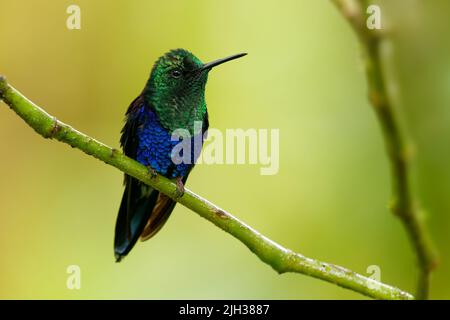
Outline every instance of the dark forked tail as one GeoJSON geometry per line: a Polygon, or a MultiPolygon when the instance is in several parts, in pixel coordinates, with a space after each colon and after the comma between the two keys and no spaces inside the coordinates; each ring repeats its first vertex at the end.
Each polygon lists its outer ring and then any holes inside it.
{"type": "Polygon", "coordinates": [[[172,200],[158,191],[146,185],[131,177],[126,177],[126,185],[116,222],[115,232],[114,247],[116,262],[120,262],[131,250],[139,238],[146,240],[150,238],[158,232],[167,220],[174,208],[176,203],[172,200]]]}

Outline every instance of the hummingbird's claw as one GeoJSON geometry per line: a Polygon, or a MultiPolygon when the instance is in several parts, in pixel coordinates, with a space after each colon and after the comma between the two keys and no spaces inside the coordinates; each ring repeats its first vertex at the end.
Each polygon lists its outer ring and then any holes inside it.
{"type": "Polygon", "coordinates": [[[182,182],[182,177],[177,177],[175,181],[176,185],[176,189],[175,196],[177,199],[181,198],[184,194],[185,190],[183,180],[182,182]]]}
{"type": "Polygon", "coordinates": [[[147,167],[151,178],[152,179],[156,178],[158,174],[156,170],[149,166],[147,167]]]}

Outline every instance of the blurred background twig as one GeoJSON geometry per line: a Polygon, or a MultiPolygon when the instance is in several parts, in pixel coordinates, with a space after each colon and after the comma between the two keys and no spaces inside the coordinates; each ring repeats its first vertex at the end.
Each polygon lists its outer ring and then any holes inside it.
{"type": "Polygon", "coordinates": [[[407,232],[417,257],[419,269],[416,298],[421,299],[427,299],[430,285],[430,275],[437,263],[437,257],[424,221],[420,215],[420,211],[411,191],[409,171],[409,165],[411,158],[411,150],[402,133],[387,88],[386,79],[383,73],[383,66],[380,48],[386,33],[382,30],[369,30],[366,25],[366,10],[369,4],[367,1],[345,0],[331,0],[337,7],[350,24],[358,36],[362,46],[364,54],[366,73],[368,84],[368,93],[369,99],[375,111],[382,129],[387,152],[391,165],[392,185],[392,200],[391,207],[392,211],[402,222],[407,232]]]}
{"type": "Polygon", "coordinates": [[[376,299],[413,299],[412,295],[401,290],[363,276],[345,268],[306,257],[283,247],[262,235],[224,210],[186,189],[183,197],[177,197],[176,186],[173,182],[159,175],[154,179],[145,167],[116,150],[105,145],[59,121],[34,104],[19,92],[7,83],[5,78],[0,76],[0,98],[39,134],[46,138],[54,139],[68,144],[104,162],[117,168],[123,172],[148,184],[166,194],[241,241],[264,262],[269,265],[280,274],[288,272],[300,273],[326,281],[376,299]]]}

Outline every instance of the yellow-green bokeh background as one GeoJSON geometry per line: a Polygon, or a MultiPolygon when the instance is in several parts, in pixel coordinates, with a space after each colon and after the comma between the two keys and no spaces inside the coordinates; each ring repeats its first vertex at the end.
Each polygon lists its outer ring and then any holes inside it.
{"type": "MultiPolygon", "coordinates": [[[[413,292],[416,273],[414,257],[401,224],[389,212],[390,177],[379,126],[366,98],[366,84],[356,37],[334,7],[326,0],[255,1],[124,1],[49,1],[0,0],[0,73],[31,99],[62,120],[112,146],[117,147],[124,112],[130,102],[142,89],[154,60],[167,50],[180,47],[189,49],[205,61],[244,51],[250,55],[212,72],[206,89],[211,126],[218,128],[280,128],[280,173],[274,176],[261,176],[257,166],[199,166],[190,177],[188,187],[231,212],[277,242],[306,255],[342,265],[364,274],[369,265],[379,265],[383,281],[413,292]],[[70,32],[66,27],[66,8],[74,3],[81,7],[82,30],[70,32]]],[[[263,264],[239,242],[185,208],[178,206],[164,229],[152,240],[138,245],[122,264],[114,264],[112,243],[115,218],[122,192],[122,176],[119,171],[62,144],[41,139],[2,103],[0,109],[0,298],[62,298],[67,299],[154,298],[360,299],[360,295],[305,276],[289,274],[280,276],[263,264]],[[73,264],[80,265],[82,273],[82,289],[73,291],[66,289],[66,267],[73,264]]],[[[414,187],[441,255],[441,264],[433,276],[431,298],[450,298],[450,170],[450,41],[449,2],[445,0],[391,0],[374,2],[381,5],[383,22],[392,40],[385,50],[385,62],[392,95],[404,130],[414,142],[416,154],[413,164],[414,187]]]]}

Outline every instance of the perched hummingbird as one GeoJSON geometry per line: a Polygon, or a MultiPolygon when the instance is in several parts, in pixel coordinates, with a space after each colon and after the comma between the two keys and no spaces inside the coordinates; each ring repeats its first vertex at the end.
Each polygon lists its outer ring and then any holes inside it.
{"type": "MultiPolygon", "coordinates": [[[[195,138],[195,134],[201,134],[201,140],[203,144],[203,135],[208,128],[208,115],[205,99],[205,88],[209,71],[214,67],[226,62],[242,57],[247,54],[242,53],[204,64],[191,53],[183,49],[177,49],[169,52],[158,59],[154,65],[149,79],[142,92],[131,104],[126,113],[126,121],[123,128],[120,142],[125,154],[148,167],[152,174],[158,173],[176,181],[178,189],[182,194],[184,190],[184,184],[199,155],[192,153],[192,162],[176,164],[171,158],[172,149],[180,142],[171,140],[172,132],[177,129],[186,129],[192,134],[192,142],[195,138]],[[194,122],[202,122],[202,132],[194,133],[194,122]]],[[[116,261],[118,262],[129,253],[139,238],[144,241],[155,235],[162,227],[175,207],[176,202],[158,191],[125,174],[125,188],[116,223],[114,244],[116,261]]]]}

